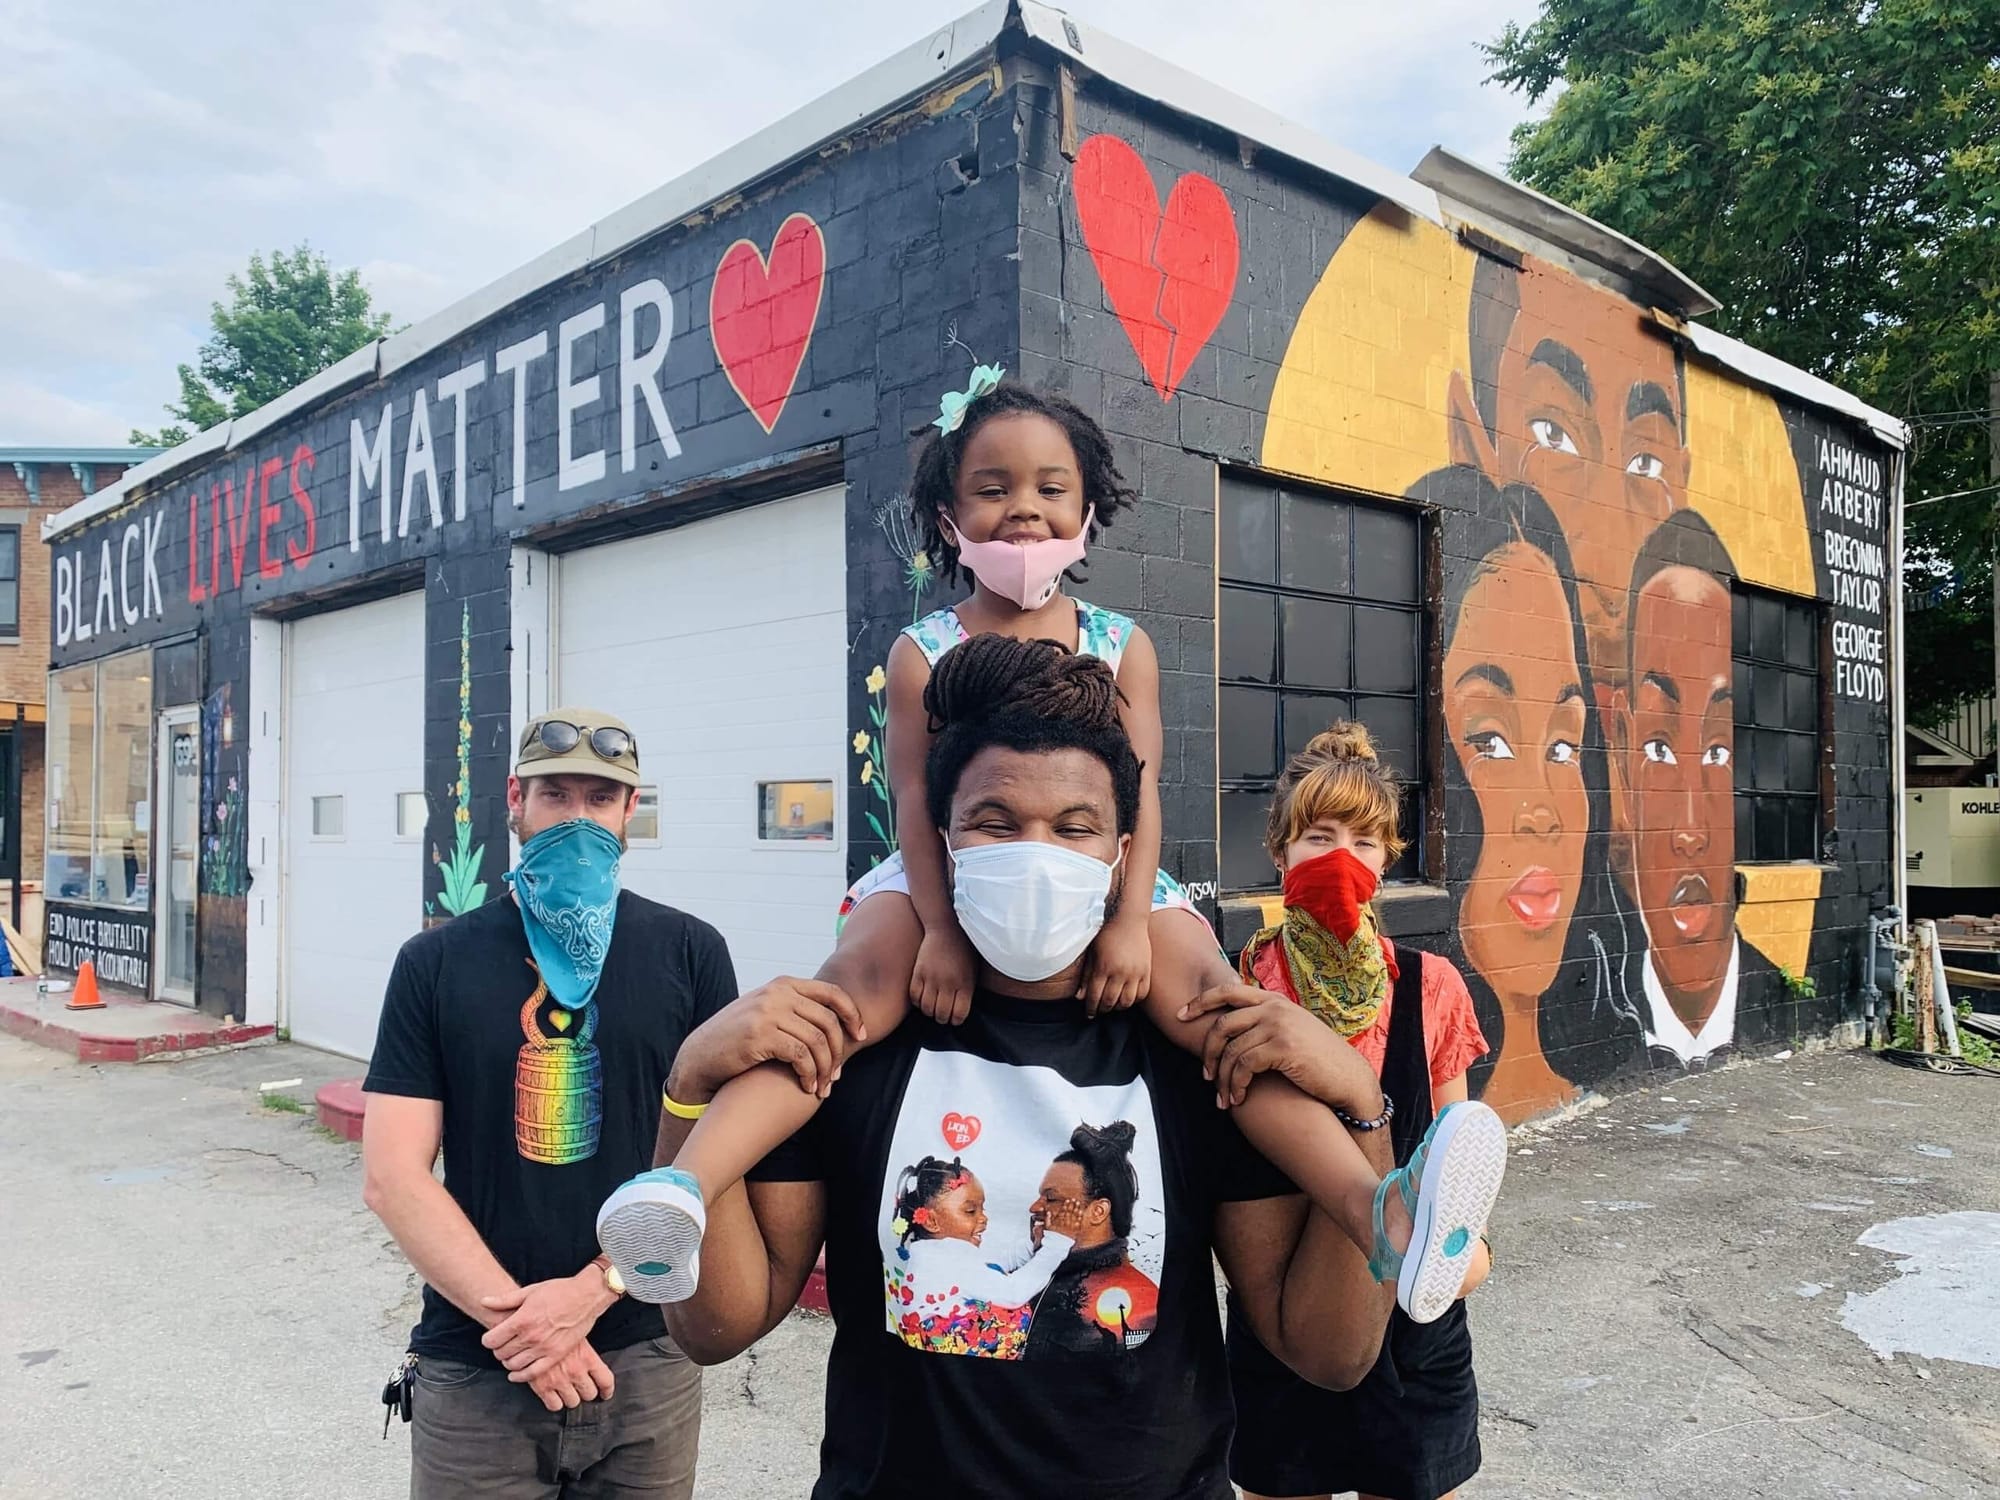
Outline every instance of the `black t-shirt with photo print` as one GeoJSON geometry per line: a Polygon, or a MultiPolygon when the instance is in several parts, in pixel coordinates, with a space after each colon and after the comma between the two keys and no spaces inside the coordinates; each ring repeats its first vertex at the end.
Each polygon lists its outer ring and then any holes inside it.
{"type": "Polygon", "coordinates": [[[754,1180],[825,1183],[827,1292],[837,1328],[827,1367],[826,1428],[815,1500],[1061,1495],[1067,1500],[1223,1500],[1233,1494],[1225,1470],[1233,1417],[1211,1256],[1216,1205],[1289,1193],[1291,1184],[1243,1141],[1190,1057],[1132,1012],[1088,1018],[1077,1001],[1030,1002],[979,993],[964,1024],[949,1028],[912,1013],[891,1037],[856,1056],[813,1121],[751,1173],[754,1180]],[[907,1193],[928,1159],[945,1165],[924,1179],[957,1191],[954,1208],[978,1204],[977,1237],[934,1238],[918,1225],[907,1193]],[[1080,1181],[1097,1214],[1073,1243],[1031,1231],[1046,1192],[1080,1181]],[[1079,1125],[1098,1128],[1091,1179],[1066,1154],[1079,1125]]]}
{"type": "MultiPolygon", "coordinates": [[[[623,890],[601,978],[591,1003],[574,1014],[563,1010],[540,988],[519,909],[508,895],[407,941],[390,976],[365,1090],[442,1101],[444,1185],[504,1269],[521,1285],[575,1274],[598,1254],[594,1218],[606,1196],[652,1163],[665,1080],[684,1037],[739,994],[729,953],[717,929],[696,918],[623,890]]],[[[481,1343],[482,1327],[427,1284],[411,1348],[421,1355],[499,1368],[481,1343]]],[[[624,1297],[593,1326],[589,1342],[601,1354],[665,1334],[660,1309],[624,1297]]]]}

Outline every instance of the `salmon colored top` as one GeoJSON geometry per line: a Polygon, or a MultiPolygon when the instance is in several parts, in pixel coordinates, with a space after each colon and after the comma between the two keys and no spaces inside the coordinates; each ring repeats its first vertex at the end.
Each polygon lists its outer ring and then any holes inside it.
{"type": "MultiPolygon", "coordinates": [[[[1433,954],[1419,953],[1426,1043],[1433,1092],[1464,1075],[1470,1066],[1489,1051],[1464,979],[1452,962],[1433,954]]],[[[1267,943],[1252,964],[1258,986],[1297,1002],[1281,942],[1267,943]]],[[[1363,1030],[1348,1039],[1380,1077],[1386,1052],[1393,999],[1387,997],[1377,1015],[1363,1030]]],[[[1384,945],[1394,962],[1393,945],[1385,938],[1384,945]]]]}

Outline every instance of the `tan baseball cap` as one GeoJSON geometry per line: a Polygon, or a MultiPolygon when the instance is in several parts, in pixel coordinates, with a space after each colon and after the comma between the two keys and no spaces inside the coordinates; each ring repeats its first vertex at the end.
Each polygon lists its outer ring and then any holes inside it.
{"type": "Polygon", "coordinates": [[[526,727],[521,738],[513,774],[520,778],[566,774],[597,776],[634,788],[641,784],[636,741],[627,725],[612,715],[588,708],[555,708],[533,718],[526,727]],[[615,757],[603,752],[617,748],[615,757]]]}

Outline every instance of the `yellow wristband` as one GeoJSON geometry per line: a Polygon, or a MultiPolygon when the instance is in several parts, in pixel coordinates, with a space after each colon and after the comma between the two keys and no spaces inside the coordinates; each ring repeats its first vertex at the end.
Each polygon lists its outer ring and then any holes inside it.
{"type": "Polygon", "coordinates": [[[705,1112],[708,1104],[683,1104],[673,1099],[670,1094],[663,1092],[662,1101],[664,1109],[670,1114],[681,1119],[692,1120],[699,1119],[705,1112]]]}

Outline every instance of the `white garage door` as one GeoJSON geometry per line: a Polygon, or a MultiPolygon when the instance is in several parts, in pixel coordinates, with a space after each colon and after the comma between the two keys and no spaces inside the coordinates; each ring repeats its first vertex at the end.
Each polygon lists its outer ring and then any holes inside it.
{"type": "Polygon", "coordinates": [[[285,1012],[294,1039],[361,1059],[371,1055],[385,986],[396,952],[422,925],[424,597],[417,592],[297,620],[287,627],[284,660],[287,688],[285,809],[285,1012]],[[398,808],[406,793],[414,796],[399,831],[398,808]]]}
{"type": "Polygon", "coordinates": [[[554,703],[602,708],[633,725],[645,783],[658,794],[658,839],[633,843],[624,863],[627,887],[709,921],[722,930],[745,988],[783,973],[811,973],[831,949],[834,918],[845,887],[844,796],[847,672],[843,489],[835,488],[568,555],[559,562],[554,703]]]}

